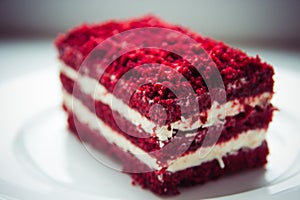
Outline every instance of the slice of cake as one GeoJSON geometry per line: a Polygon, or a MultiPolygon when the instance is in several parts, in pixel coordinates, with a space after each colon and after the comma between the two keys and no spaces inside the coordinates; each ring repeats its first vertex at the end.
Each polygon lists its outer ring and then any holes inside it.
{"type": "Polygon", "coordinates": [[[270,101],[273,94],[273,68],[256,57],[250,57],[238,50],[230,47],[221,42],[206,38],[187,29],[164,22],[154,16],[147,16],[142,18],[125,21],[112,21],[101,24],[82,25],[71,30],[65,34],[59,35],[55,42],[61,63],[60,78],[63,88],[63,106],[68,116],[69,129],[83,142],[122,161],[124,172],[131,175],[135,183],[158,194],[179,194],[178,187],[199,184],[216,178],[220,176],[252,168],[264,166],[267,161],[268,149],[266,141],[266,133],[274,109],[270,101]]]}

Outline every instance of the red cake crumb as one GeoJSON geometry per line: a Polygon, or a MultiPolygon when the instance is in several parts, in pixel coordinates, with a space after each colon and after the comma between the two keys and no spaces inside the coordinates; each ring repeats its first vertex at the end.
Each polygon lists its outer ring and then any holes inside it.
{"type": "MultiPolygon", "coordinates": [[[[106,39],[118,33],[135,28],[152,27],[159,27],[179,31],[189,36],[199,43],[198,49],[204,49],[207,55],[200,54],[195,56],[204,60],[198,60],[200,68],[192,65],[184,59],[172,52],[168,52],[164,50],[151,48],[139,49],[126,53],[117,59],[107,67],[105,72],[100,79],[97,75],[97,67],[89,67],[89,76],[97,79],[100,83],[104,85],[109,92],[113,92],[115,86],[119,78],[131,69],[144,64],[159,63],[174,69],[185,77],[187,81],[178,80],[171,75],[166,77],[163,72],[162,77],[156,71],[150,70],[140,70],[135,68],[136,75],[129,77],[128,83],[125,88],[120,88],[119,92],[113,94],[122,99],[127,95],[131,96],[130,102],[129,106],[137,110],[144,116],[151,120],[149,113],[151,102],[158,103],[168,110],[166,124],[180,120],[180,116],[190,116],[190,113],[194,112],[189,105],[184,105],[188,98],[192,98],[194,94],[191,94],[183,99],[178,99],[176,95],[162,85],[152,84],[144,84],[142,83],[159,82],[156,80],[164,80],[164,85],[173,84],[183,88],[191,85],[196,95],[200,111],[210,108],[211,104],[211,97],[202,76],[208,73],[211,77],[210,66],[216,65],[222,77],[225,87],[227,100],[231,100],[236,98],[256,95],[265,92],[273,92],[273,77],[274,72],[271,66],[261,61],[259,57],[251,58],[239,50],[230,47],[222,42],[218,42],[195,33],[185,28],[168,24],[153,16],[147,16],[140,19],[119,22],[113,21],[102,24],[83,25],[73,29],[67,33],[58,37],[56,41],[56,45],[59,50],[60,59],[75,69],[79,69],[82,62],[94,48],[106,39]],[[246,82],[240,88],[228,88],[229,84],[241,79],[245,78],[246,82]],[[142,85],[133,95],[130,88],[136,88],[137,85],[142,85]],[[113,74],[116,78],[113,80],[110,78],[113,74]],[[200,76],[199,71],[203,73],[200,76]],[[207,60],[209,55],[210,60],[207,60]]],[[[185,53],[194,52],[196,47],[186,44],[176,37],[172,40],[163,34],[164,29],[162,29],[162,34],[158,33],[150,35],[158,45],[166,41],[172,43],[176,39],[174,45],[178,45],[185,53]]],[[[121,44],[114,43],[110,46],[100,50],[104,51],[106,57],[116,54],[121,44]]],[[[102,60],[96,59],[95,62],[99,64],[94,66],[101,66],[102,60]]],[[[144,41],[146,37],[139,37],[135,39],[144,41]]]]}

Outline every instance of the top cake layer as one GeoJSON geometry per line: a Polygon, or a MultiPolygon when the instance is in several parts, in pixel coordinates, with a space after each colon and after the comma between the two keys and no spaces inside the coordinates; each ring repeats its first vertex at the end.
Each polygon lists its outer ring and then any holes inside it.
{"type": "Polygon", "coordinates": [[[236,49],[230,47],[221,42],[206,38],[187,29],[164,22],[152,16],[147,16],[142,18],[128,21],[112,21],[101,24],[85,25],[80,26],[57,38],[56,45],[59,50],[60,59],[67,65],[78,71],[82,63],[93,49],[110,37],[119,33],[136,28],[154,27],[165,28],[183,33],[196,41],[197,45],[186,43],[185,38],[175,37],[174,39],[174,34],[164,34],[166,29],[145,30],[143,37],[135,37],[135,41],[130,41],[131,43],[147,43],[151,37],[152,46],[161,46],[165,45],[174,49],[178,49],[186,55],[193,55],[188,59],[195,61],[196,66],[176,53],[156,48],[145,48],[135,49],[115,58],[113,62],[107,67],[100,78],[97,72],[101,68],[105,68],[105,61],[107,57],[114,57],[122,47],[132,45],[125,41],[114,40],[109,45],[96,49],[100,57],[94,59],[90,64],[86,70],[81,70],[80,73],[95,79],[106,88],[108,92],[113,93],[116,97],[124,100],[124,96],[130,96],[129,106],[136,110],[149,119],[151,118],[150,106],[157,103],[163,106],[167,111],[167,120],[162,123],[168,124],[181,119],[181,116],[191,116],[194,110],[189,110],[190,106],[186,105],[189,99],[195,97],[198,102],[200,111],[204,111],[212,106],[210,92],[215,90],[208,91],[207,84],[203,79],[203,75],[208,82],[212,83],[212,87],[216,84],[216,92],[219,92],[218,88],[219,82],[214,83],[216,73],[220,73],[225,87],[227,100],[231,100],[261,94],[265,92],[273,93],[273,70],[271,66],[262,62],[259,57],[249,57],[244,53],[236,49]],[[179,88],[182,94],[174,93],[171,86],[179,88]],[[126,73],[134,68],[134,75],[126,76],[126,73]],[[118,92],[113,91],[122,77],[122,84],[118,85],[118,92]],[[187,93],[186,89],[191,86],[194,91],[187,93]],[[182,75],[183,79],[175,75],[174,70],[182,75]],[[136,68],[148,63],[148,67],[136,68]],[[186,109],[180,109],[180,105],[184,105],[186,109]],[[166,67],[157,68],[157,64],[166,67]],[[178,98],[178,96],[184,96],[184,98],[178,98]]]}

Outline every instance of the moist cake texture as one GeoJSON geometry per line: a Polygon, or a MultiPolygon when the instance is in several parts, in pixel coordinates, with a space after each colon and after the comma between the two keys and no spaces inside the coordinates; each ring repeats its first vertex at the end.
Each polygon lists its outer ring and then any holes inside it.
{"type": "Polygon", "coordinates": [[[178,194],[180,186],[189,186],[205,182],[229,174],[248,169],[264,166],[267,162],[268,148],[266,140],[266,132],[271,121],[274,109],[270,101],[273,95],[273,68],[258,57],[252,57],[219,41],[204,37],[185,28],[165,22],[153,16],[144,17],[128,20],[111,21],[98,24],[84,24],[58,36],[55,42],[61,63],[60,72],[63,94],[63,107],[68,116],[68,125],[71,132],[84,142],[122,161],[124,172],[130,174],[134,182],[160,195],[178,194]],[[143,36],[134,37],[136,42],[145,43],[151,38],[154,46],[166,45],[192,56],[188,59],[195,61],[194,65],[181,55],[160,48],[142,48],[130,50],[118,57],[106,66],[105,59],[114,57],[119,50],[130,43],[116,40],[104,48],[99,44],[116,35],[131,30],[150,27],[158,29],[146,29],[143,36]],[[166,30],[172,30],[192,38],[197,44],[187,43],[185,39],[169,34],[164,34],[166,30]],[[224,91],[225,101],[213,101],[211,92],[218,94],[224,91]],[[100,56],[87,63],[95,48],[100,56]],[[223,91],[217,86],[221,83],[215,78],[217,73],[221,76],[223,91]],[[203,158],[200,153],[207,149],[212,150],[203,158]],[[220,134],[216,141],[215,135],[219,130],[220,134]],[[171,88],[181,88],[175,93],[171,88]],[[194,98],[197,106],[190,104],[194,98]],[[133,69],[134,75],[126,76],[133,69]],[[183,78],[174,75],[179,73],[183,78]],[[118,105],[112,107],[112,102],[118,105]],[[97,73],[102,70],[101,76],[97,73]],[[185,89],[189,87],[193,90],[185,89]]]}

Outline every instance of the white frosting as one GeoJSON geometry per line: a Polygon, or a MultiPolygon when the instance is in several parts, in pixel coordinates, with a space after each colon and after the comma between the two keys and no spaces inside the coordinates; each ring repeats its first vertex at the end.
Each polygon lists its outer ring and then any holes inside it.
{"type": "MultiPolygon", "coordinates": [[[[114,95],[107,91],[105,87],[98,83],[98,81],[90,77],[81,75],[78,72],[62,63],[61,64],[61,73],[62,73],[69,78],[75,81],[76,80],[81,90],[85,93],[89,95],[96,100],[101,102],[110,106],[111,109],[118,112],[122,116],[129,121],[135,125],[141,127],[146,133],[153,134],[154,127],[156,127],[156,135],[158,139],[162,141],[166,140],[172,136],[172,129],[178,129],[183,126],[183,130],[192,130],[196,129],[200,127],[206,127],[210,126],[218,121],[218,120],[223,119],[227,116],[233,116],[243,111],[244,111],[245,105],[249,105],[253,107],[257,105],[261,105],[269,102],[273,94],[266,92],[254,97],[249,97],[244,99],[242,104],[240,104],[239,100],[228,101],[227,103],[220,105],[214,102],[211,109],[207,111],[207,115],[208,117],[206,122],[202,124],[201,120],[197,120],[193,123],[191,123],[192,117],[188,119],[182,120],[177,121],[170,124],[171,129],[168,130],[168,125],[157,127],[157,125],[143,116],[137,111],[131,108],[120,99],[116,98],[114,95]]],[[[206,114],[205,112],[199,114],[201,116],[206,114]]]]}
{"type": "Polygon", "coordinates": [[[242,87],[244,83],[245,84],[248,83],[247,79],[244,77],[240,78],[240,79],[235,81],[232,83],[228,83],[226,88],[228,89],[226,90],[234,89],[238,89],[242,87]]]}
{"type": "MultiPolygon", "coordinates": [[[[174,172],[182,170],[190,167],[197,166],[203,163],[217,159],[221,168],[226,166],[221,158],[229,154],[235,154],[238,150],[242,148],[246,148],[253,149],[261,145],[265,138],[266,129],[261,129],[259,130],[250,130],[239,134],[237,138],[233,138],[226,142],[214,146],[213,148],[209,147],[201,148],[196,151],[174,159],[168,161],[167,171],[174,172]],[[203,152],[210,152],[205,156],[203,156],[203,152]]],[[[95,130],[99,132],[109,143],[115,144],[121,149],[134,155],[142,162],[154,169],[159,170],[162,168],[157,162],[155,158],[150,156],[149,154],[128,140],[123,136],[117,132],[113,130],[102,121],[86,107],[77,99],[69,94],[65,90],[63,93],[64,103],[68,110],[74,114],[78,119],[82,123],[87,124],[90,128],[95,130]]]]}
{"type": "Polygon", "coordinates": [[[143,150],[138,147],[132,143],[123,136],[118,133],[112,129],[108,126],[101,120],[95,115],[77,99],[69,94],[63,90],[63,101],[68,111],[72,112],[77,118],[81,123],[86,124],[92,129],[98,131],[109,143],[113,143],[117,145],[121,149],[126,152],[126,151],[132,153],[141,161],[146,164],[150,167],[156,169],[158,168],[158,166],[155,159],[154,159],[143,150]]]}

